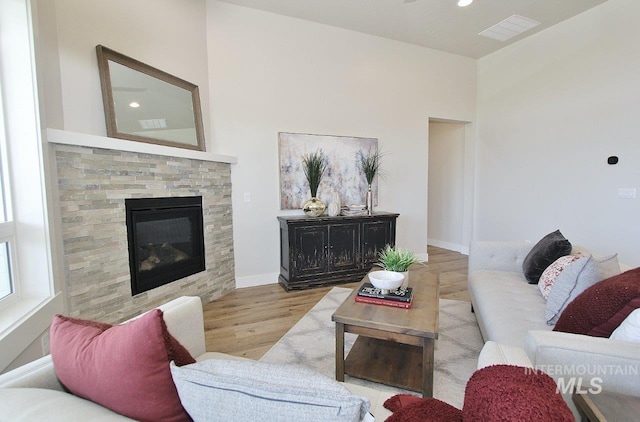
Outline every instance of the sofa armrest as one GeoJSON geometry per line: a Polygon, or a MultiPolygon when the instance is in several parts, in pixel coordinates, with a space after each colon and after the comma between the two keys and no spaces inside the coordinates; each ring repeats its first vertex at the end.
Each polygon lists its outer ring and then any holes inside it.
{"type": "Polygon", "coordinates": [[[557,380],[562,377],[565,384],[582,379],[582,389],[592,388],[591,380],[606,391],[631,395],[640,396],[640,385],[638,381],[640,374],[640,344],[629,342],[613,340],[606,338],[551,331],[530,331],[527,336],[526,347],[526,352],[534,367],[547,373],[557,380]]]}
{"type": "Polygon", "coordinates": [[[168,330],[191,354],[195,359],[206,352],[206,348],[204,331],[203,310],[202,302],[199,297],[183,296],[157,307],[163,311],[163,316],[168,330]]]}
{"type": "Polygon", "coordinates": [[[40,388],[65,391],[58,379],[56,375],[50,354],[41,358],[19,367],[0,376],[0,388],[40,388]]]}
{"type": "MultiPolygon", "coordinates": [[[[169,332],[196,358],[205,353],[206,349],[205,342],[202,303],[200,297],[193,297],[183,296],[157,307],[163,311],[163,316],[169,332]]],[[[65,391],[56,376],[51,356],[50,354],[6,373],[0,376],[0,388],[41,388],[65,391]]]]}
{"type": "Polygon", "coordinates": [[[486,241],[471,241],[470,248],[468,270],[469,273],[476,270],[491,270],[515,272],[522,272],[522,263],[529,252],[534,245],[527,242],[486,241]]]}
{"type": "Polygon", "coordinates": [[[518,347],[502,344],[492,341],[487,341],[484,345],[479,355],[477,366],[478,369],[493,365],[513,365],[525,367],[533,367],[530,360],[523,349],[518,347]]]}

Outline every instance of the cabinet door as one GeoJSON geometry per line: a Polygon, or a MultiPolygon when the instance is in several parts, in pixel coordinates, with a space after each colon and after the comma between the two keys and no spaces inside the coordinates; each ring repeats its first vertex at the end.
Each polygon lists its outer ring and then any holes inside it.
{"type": "Polygon", "coordinates": [[[328,261],[327,257],[328,247],[328,231],[326,226],[308,226],[304,227],[295,227],[293,233],[295,245],[291,250],[292,255],[293,266],[295,270],[295,278],[310,275],[325,273],[328,268],[328,261]]]}
{"type": "Polygon", "coordinates": [[[329,271],[336,271],[354,269],[358,268],[360,263],[359,232],[359,223],[331,225],[329,225],[329,271]]]}
{"type": "Polygon", "coordinates": [[[394,245],[394,238],[391,237],[392,222],[388,220],[381,220],[379,221],[363,222],[362,245],[362,259],[365,270],[371,268],[379,259],[378,254],[387,244],[394,245]]]}

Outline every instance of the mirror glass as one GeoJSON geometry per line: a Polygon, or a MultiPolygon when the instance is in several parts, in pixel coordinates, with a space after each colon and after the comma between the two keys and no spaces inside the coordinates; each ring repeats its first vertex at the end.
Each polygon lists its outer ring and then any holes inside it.
{"type": "Polygon", "coordinates": [[[117,138],[199,150],[204,150],[204,141],[198,87],[181,79],[99,45],[97,49],[108,136],[117,138]]]}

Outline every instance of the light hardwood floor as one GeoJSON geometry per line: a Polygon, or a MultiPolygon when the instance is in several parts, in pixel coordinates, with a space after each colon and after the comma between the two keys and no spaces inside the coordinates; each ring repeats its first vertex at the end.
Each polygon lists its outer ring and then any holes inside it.
{"type": "MultiPolygon", "coordinates": [[[[204,319],[207,350],[255,359],[259,359],[334,286],[287,292],[278,284],[262,286],[238,289],[204,305],[204,319]]],[[[467,273],[468,257],[456,252],[429,246],[428,250],[429,260],[427,267],[440,276],[440,298],[469,301],[467,289],[467,273]]],[[[339,284],[339,286],[354,288],[358,283],[339,284]]]]}

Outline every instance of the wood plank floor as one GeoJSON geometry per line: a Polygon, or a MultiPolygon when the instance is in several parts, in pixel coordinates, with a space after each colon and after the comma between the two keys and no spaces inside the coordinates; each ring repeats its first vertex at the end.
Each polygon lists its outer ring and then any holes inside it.
{"type": "MultiPolygon", "coordinates": [[[[255,359],[259,359],[334,286],[287,292],[278,284],[262,286],[238,289],[204,305],[204,319],[207,350],[255,359]]],[[[427,267],[440,276],[440,298],[470,301],[466,288],[468,257],[456,252],[429,246],[428,250],[429,260],[427,267]]],[[[354,288],[358,283],[340,284],[340,286],[354,288]]]]}

